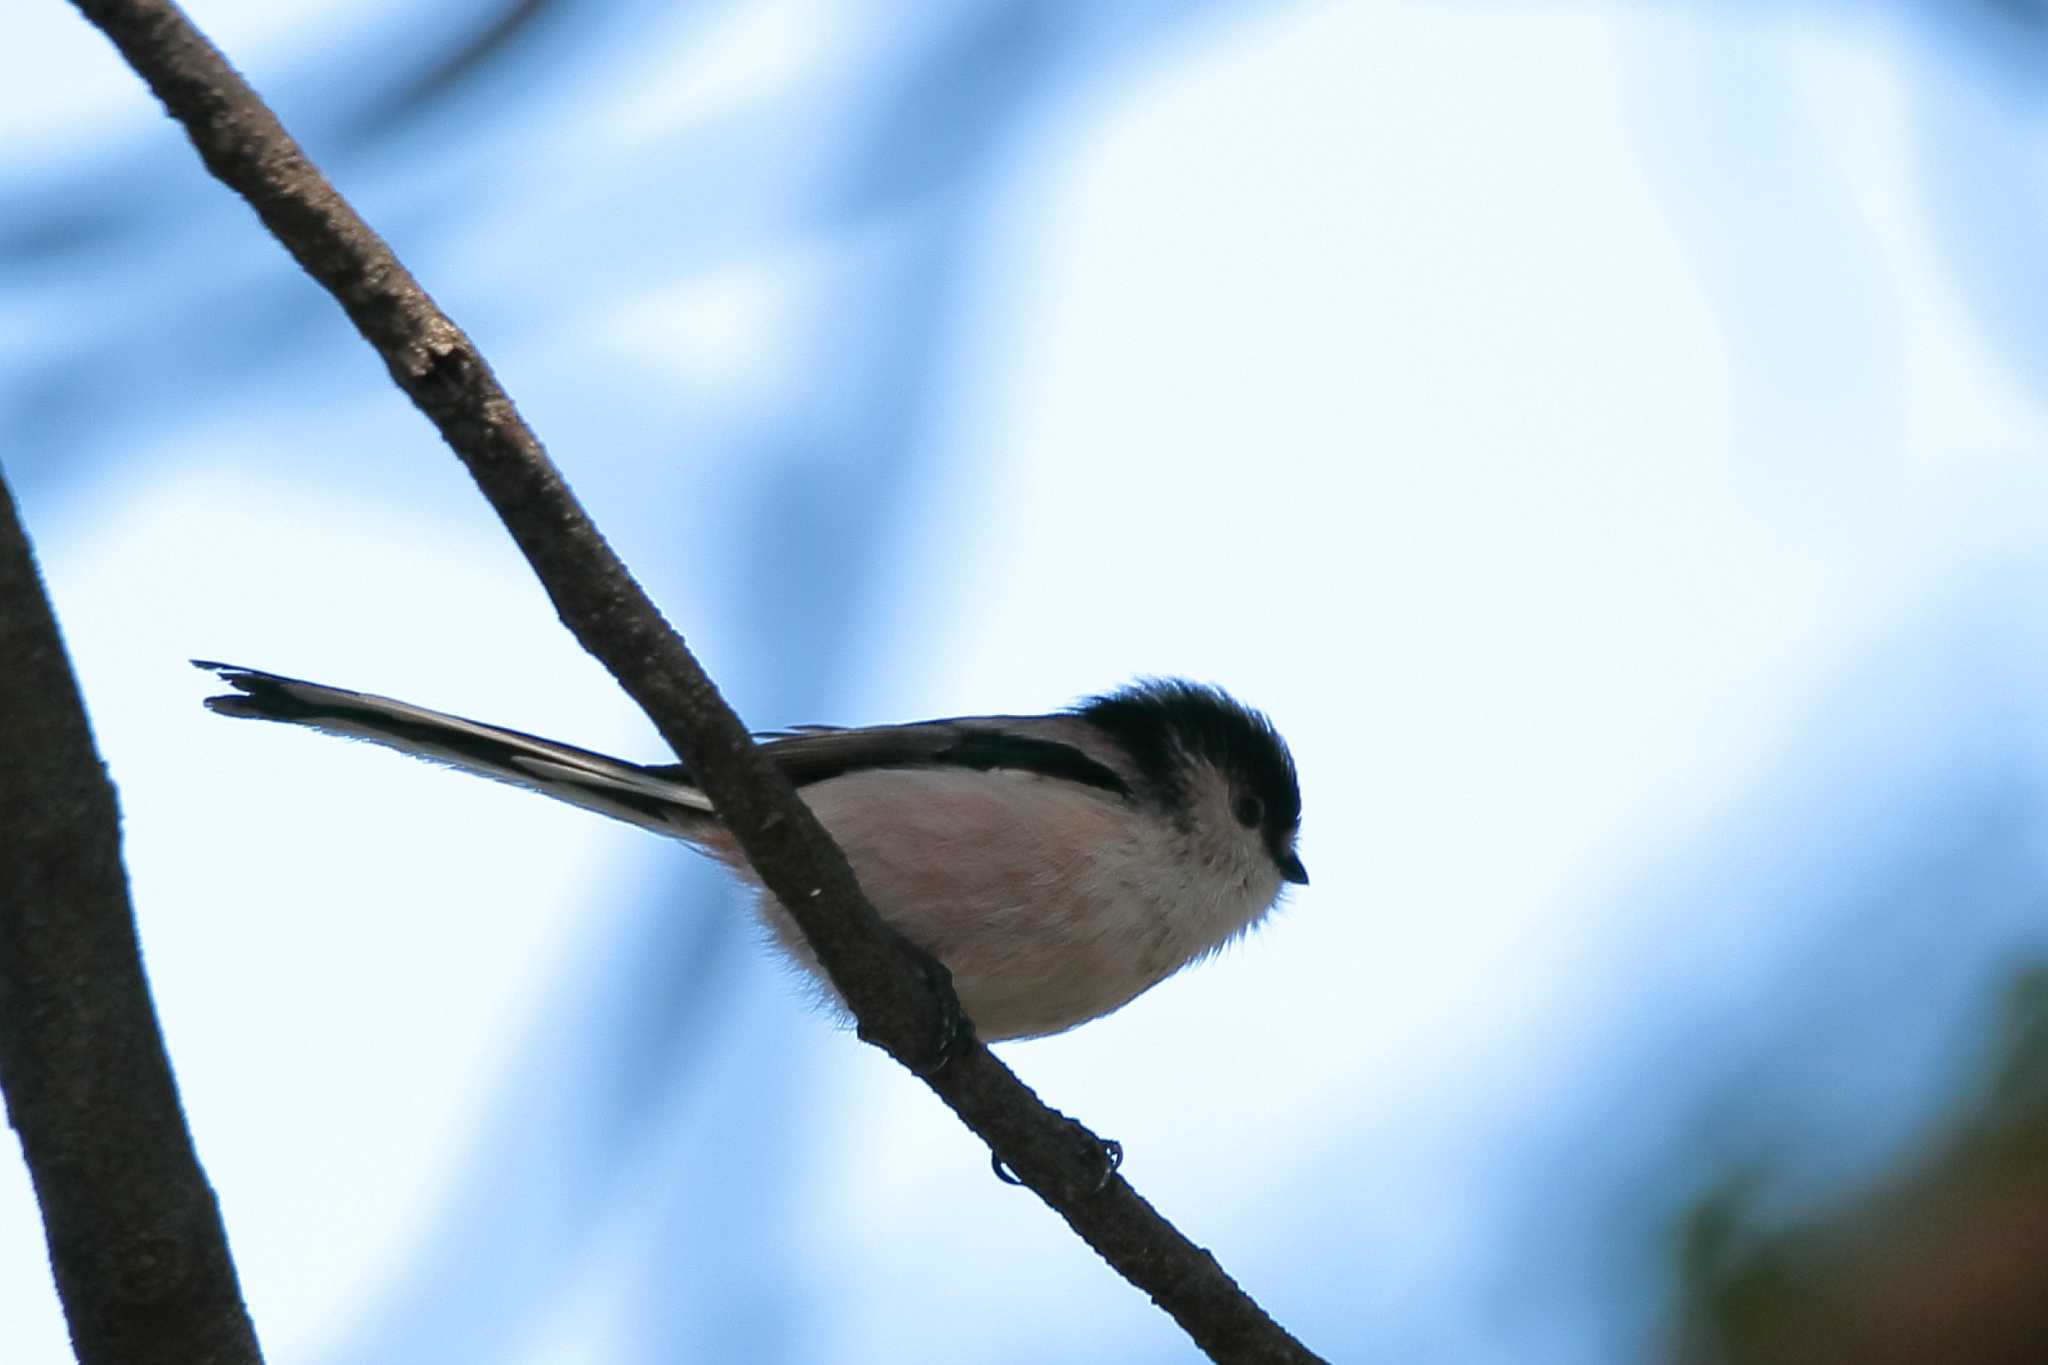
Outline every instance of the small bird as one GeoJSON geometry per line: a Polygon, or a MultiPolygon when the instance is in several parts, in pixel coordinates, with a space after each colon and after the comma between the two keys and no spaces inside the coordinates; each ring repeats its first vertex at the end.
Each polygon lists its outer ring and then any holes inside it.
{"type": "MultiPolygon", "coordinates": [[[[1296,849],[1302,803],[1290,750],[1267,719],[1215,688],[1178,680],[1145,680],[1052,714],[979,716],[860,728],[807,727],[762,736],[763,746],[846,854],[863,889],[885,922],[947,965],[963,1009],[988,1041],[1048,1036],[1110,1013],[1182,968],[1213,953],[1263,920],[1286,884],[1309,881],[1296,849]]],[[[830,990],[803,936],[780,902],[760,888],[744,855],[684,766],[640,764],[377,696],[226,664],[194,661],[237,690],[205,701],[220,715],[284,722],[386,745],[414,756],[520,786],[678,839],[724,863],[755,887],[758,912],[785,953],[830,990]]]]}

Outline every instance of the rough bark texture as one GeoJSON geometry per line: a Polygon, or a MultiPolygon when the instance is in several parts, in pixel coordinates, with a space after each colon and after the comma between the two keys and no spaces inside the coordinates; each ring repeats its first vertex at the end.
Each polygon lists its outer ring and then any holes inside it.
{"type": "Polygon", "coordinates": [[[244,1304],[214,1194],[199,1166],[146,985],[120,850],[119,816],[114,789],[99,759],[61,638],[10,493],[0,481],[0,755],[0,1087],[34,1182],[56,1282],[78,1359],[86,1365],[241,1365],[262,1359],[244,1304]]]}
{"type": "Polygon", "coordinates": [[[864,898],[843,856],[780,773],[761,757],[744,726],[587,517],[477,350],[313,166],[260,100],[174,5],[162,0],[73,0],[108,35],[188,132],[207,168],[242,196],[309,274],[327,288],[472,474],[544,585],[562,621],[633,697],[702,784],[767,886],[790,908],[859,1024],[860,1034],[912,1069],[1110,1264],[1173,1316],[1214,1359],[1232,1361],[1310,1361],[1316,1359],[1242,1291],[1207,1251],[1191,1243],[1111,1172],[1092,1133],[1048,1108],[964,1029],[942,967],[886,929],[864,898]]]}

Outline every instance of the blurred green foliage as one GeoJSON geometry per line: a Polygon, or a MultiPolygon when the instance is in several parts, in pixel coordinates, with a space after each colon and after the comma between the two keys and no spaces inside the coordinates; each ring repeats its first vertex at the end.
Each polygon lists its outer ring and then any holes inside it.
{"type": "Polygon", "coordinates": [[[1770,1172],[1752,1168],[1724,1181],[1686,1214],[1677,1241],[1682,1304],[1669,1358],[1684,1365],[1906,1365],[2037,1365],[2048,1360],[2048,963],[2021,971],[2006,989],[1986,1064],[1941,1132],[1899,1171],[1794,1221],[1766,1228],[1757,1204],[1770,1172]]]}

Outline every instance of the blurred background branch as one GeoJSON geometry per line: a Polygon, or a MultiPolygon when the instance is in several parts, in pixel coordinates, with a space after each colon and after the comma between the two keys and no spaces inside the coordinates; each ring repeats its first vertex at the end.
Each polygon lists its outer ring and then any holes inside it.
{"type": "Polygon", "coordinates": [[[243,1301],[216,1198],[198,1161],[145,978],[123,862],[116,794],[96,751],[78,687],[11,491],[0,476],[0,750],[0,1090],[34,1182],[53,1274],[79,1365],[255,1365],[262,1357],[243,1301]]]}

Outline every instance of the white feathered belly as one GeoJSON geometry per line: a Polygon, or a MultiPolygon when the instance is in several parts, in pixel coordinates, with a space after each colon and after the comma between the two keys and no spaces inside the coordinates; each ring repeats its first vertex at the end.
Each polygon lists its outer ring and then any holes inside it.
{"type": "MultiPolygon", "coordinates": [[[[984,1039],[996,1040],[1053,1034],[1111,1011],[1240,932],[1262,914],[1277,893],[1278,879],[1204,862],[1168,821],[1141,813],[1113,794],[1023,772],[904,769],[863,772],[814,784],[800,793],[848,854],[863,890],[887,922],[946,963],[963,1006],[984,1039]]],[[[818,974],[808,946],[780,903],[763,893],[759,909],[781,945],[799,964],[818,974]]]]}

